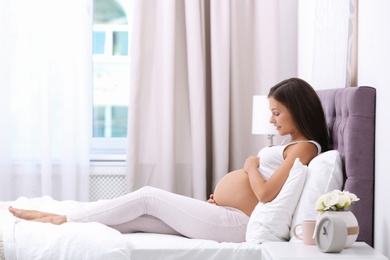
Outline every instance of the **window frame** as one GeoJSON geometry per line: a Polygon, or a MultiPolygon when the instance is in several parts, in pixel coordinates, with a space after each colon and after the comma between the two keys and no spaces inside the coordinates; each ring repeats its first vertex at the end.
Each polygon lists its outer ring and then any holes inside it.
{"type": "MultiPolygon", "coordinates": [[[[104,54],[96,54],[92,53],[92,64],[91,62],[92,76],[91,84],[92,90],[92,95],[90,101],[91,114],[90,146],[90,161],[124,161],[126,158],[127,137],[94,137],[93,129],[94,123],[93,112],[94,114],[94,69],[95,63],[128,63],[129,67],[131,62],[130,53],[130,26],[127,24],[92,24],[92,31],[104,31],[105,35],[104,54]],[[128,55],[115,55],[113,49],[113,37],[114,33],[119,31],[126,31],[128,34],[128,55]]],[[[130,70],[129,75],[130,77],[130,70]]]]}

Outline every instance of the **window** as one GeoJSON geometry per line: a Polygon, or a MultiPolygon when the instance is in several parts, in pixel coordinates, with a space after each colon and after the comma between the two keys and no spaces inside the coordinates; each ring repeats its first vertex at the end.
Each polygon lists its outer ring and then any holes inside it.
{"type": "Polygon", "coordinates": [[[124,157],[125,150],[127,133],[127,114],[129,97],[130,79],[130,55],[129,51],[130,35],[130,23],[131,5],[130,7],[131,0],[94,0],[93,27],[93,104],[92,133],[91,152],[94,159],[119,159],[124,157]]]}

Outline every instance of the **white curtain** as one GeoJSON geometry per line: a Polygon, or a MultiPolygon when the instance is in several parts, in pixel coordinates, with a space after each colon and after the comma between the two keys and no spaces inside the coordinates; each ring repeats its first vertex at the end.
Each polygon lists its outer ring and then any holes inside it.
{"type": "Polygon", "coordinates": [[[150,185],[204,200],[212,190],[219,179],[232,169],[242,168],[246,157],[257,152],[266,143],[251,134],[251,122],[252,96],[256,94],[266,94],[272,85],[283,79],[280,71],[282,60],[279,54],[281,51],[278,10],[278,1],[238,0],[223,1],[191,0],[140,0],[135,2],[133,31],[131,86],[128,127],[127,180],[129,191],[134,190],[145,185],[150,185]]]}
{"type": "Polygon", "coordinates": [[[39,0],[35,1],[23,0],[5,0],[0,2],[0,111],[1,115],[0,126],[0,200],[11,200],[23,195],[28,197],[48,195],[58,199],[69,199],[88,200],[89,142],[90,124],[91,70],[91,25],[91,4],[89,0],[39,0]]]}

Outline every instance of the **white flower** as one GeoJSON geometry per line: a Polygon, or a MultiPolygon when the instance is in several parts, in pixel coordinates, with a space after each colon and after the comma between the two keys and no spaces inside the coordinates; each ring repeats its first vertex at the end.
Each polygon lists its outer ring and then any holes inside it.
{"type": "Polygon", "coordinates": [[[321,195],[320,197],[315,204],[315,210],[320,212],[329,211],[343,211],[348,208],[351,204],[356,203],[359,199],[356,195],[347,191],[334,190],[326,194],[321,195]]]}

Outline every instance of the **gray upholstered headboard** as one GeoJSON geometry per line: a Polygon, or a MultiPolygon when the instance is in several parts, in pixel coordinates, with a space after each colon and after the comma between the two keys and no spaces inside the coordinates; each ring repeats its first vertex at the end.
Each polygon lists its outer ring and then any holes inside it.
{"type": "Polygon", "coordinates": [[[326,118],[332,139],[332,148],[339,150],[343,162],[345,183],[343,189],[354,193],[361,199],[358,203],[351,206],[351,210],[357,218],[360,226],[360,231],[357,241],[363,241],[372,246],[373,244],[374,197],[375,133],[375,120],[376,92],[375,88],[369,87],[350,87],[346,88],[322,90],[318,90],[317,92],[323,104],[326,118]]]}

